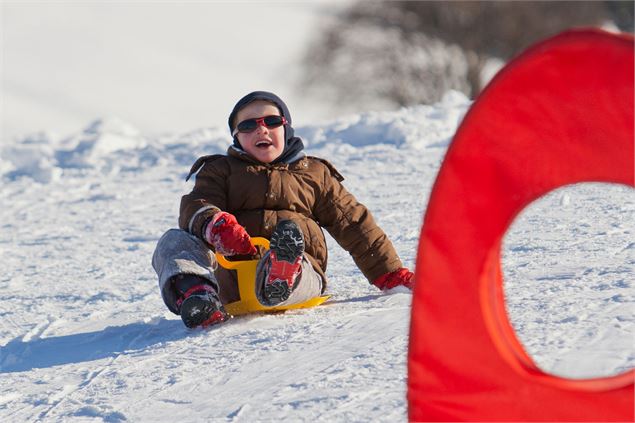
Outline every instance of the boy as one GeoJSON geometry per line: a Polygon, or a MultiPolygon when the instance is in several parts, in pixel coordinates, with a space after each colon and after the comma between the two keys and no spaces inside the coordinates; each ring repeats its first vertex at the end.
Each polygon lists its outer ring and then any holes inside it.
{"type": "Polygon", "coordinates": [[[255,288],[258,299],[265,305],[284,305],[300,303],[322,294],[326,285],[327,248],[322,228],[326,229],[351,256],[366,278],[380,289],[385,290],[401,285],[413,289],[413,274],[403,266],[391,242],[375,222],[369,211],[341,185],[342,177],[327,160],[304,155],[302,139],[294,136],[290,114],[284,102],[273,93],[258,91],[245,95],[235,106],[228,119],[233,142],[225,155],[203,156],[195,162],[187,178],[196,173],[195,186],[189,194],[182,197],[178,229],[169,230],[159,241],[151,262],[158,275],[163,301],[172,312],[179,314],[187,327],[206,326],[222,322],[228,317],[222,305],[239,300],[236,274],[216,265],[212,250],[237,260],[259,258],[255,288]],[[263,254],[250,243],[250,235],[270,238],[270,250],[263,254]]]}

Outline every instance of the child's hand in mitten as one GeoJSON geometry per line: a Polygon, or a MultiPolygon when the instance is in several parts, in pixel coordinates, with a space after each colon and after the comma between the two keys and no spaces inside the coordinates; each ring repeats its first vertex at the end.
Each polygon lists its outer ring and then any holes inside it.
{"type": "Polygon", "coordinates": [[[231,256],[239,254],[256,254],[257,250],[252,244],[249,236],[244,227],[239,224],[234,215],[226,212],[217,212],[207,225],[204,232],[206,241],[212,246],[217,253],[227,256],[231,256]]]}
{"type": "Polygon", "coordinates": [[[414,286],[414,274],[406,268],[401,268],[397,270],[383,275],[373,281],[373,284],[383,291],[388,290],[394,288],[398,286],[404,286],[409,289],[412,290],[414,286]]]}

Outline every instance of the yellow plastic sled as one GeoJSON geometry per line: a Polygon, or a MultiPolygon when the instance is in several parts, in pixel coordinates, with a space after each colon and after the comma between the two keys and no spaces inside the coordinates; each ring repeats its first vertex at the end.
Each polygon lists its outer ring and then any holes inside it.
{"type": "MultiPolygon", "coordinates": [[[[223,255],[215,254],[218,263],[224,268],[237,271],[240,300],[224,306],[228,313],[235,316],[256,312],[276,312],[291,309],[307,308],[319,305],[326,301],[331,296],[324,296],[316,297],[302,303],[283,306],[266,306],[261,304],[256,297],[255,286],[256,271],[258,260],[234,261],[228,261],[223,255]]],[[[255,246],[259,245],[269,249],[269,240],[261,237],[255,237],[250,239],[255,246]]]]}

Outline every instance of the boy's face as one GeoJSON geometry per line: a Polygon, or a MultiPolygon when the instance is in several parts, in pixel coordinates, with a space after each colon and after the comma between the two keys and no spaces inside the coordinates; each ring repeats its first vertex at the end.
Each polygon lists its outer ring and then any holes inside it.
{"type": "MultiPolygon", "coordinates": [[[[277,158],[283,153],[285,144],[284,135],[284,126],[280,126],[276,128],[268,128],[263,125],[258,125],[254,131],[249,133],[237,133],[236,136],[243,149],[251,156],[264,163],[270,163],[277,158]]],[[[269,102],[257,100],[250,103],[239,111],[236,116],[236,124],[248,119],[251,119],[274,115],[280,116],[280,111],[276,106],[269,102]]]]}

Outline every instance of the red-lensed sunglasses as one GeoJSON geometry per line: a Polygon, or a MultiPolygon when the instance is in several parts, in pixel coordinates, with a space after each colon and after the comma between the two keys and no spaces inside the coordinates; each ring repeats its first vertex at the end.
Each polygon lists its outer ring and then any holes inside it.
{"type": "Polygon", "coordinates": [[[273,115],[257,118],[249,119],[239,122],[232,134],[234,136],[238,133],[249,133],[254,131],[260,126],[264,126],[269,129],[277,128],[282,125],[287,124],[287,122],[284,116],[273,115]]]}

